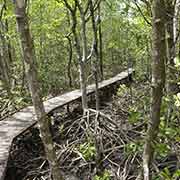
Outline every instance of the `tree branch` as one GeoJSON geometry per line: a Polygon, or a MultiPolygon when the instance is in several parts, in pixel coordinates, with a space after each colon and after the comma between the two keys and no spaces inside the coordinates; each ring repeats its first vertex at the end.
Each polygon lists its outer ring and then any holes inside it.
{"type": "Polygon", "coordinates": [[[152,26],[152,25],[148,20],[143,13],[136,0],[134,0],[134,3],[138,9],[138,10],[145,21],[148,25],[152,26]]]}
{"type": "MultiPolygon", "coordinates": [[[[97,10],[102,0],[96,0],[96,1],[93,6],[94,10],[94,12],[97,10]]],[[[87,15],[89,16],[86,17],[86,24],[88,22],[91,16],[91,13],[87,15]]]]}

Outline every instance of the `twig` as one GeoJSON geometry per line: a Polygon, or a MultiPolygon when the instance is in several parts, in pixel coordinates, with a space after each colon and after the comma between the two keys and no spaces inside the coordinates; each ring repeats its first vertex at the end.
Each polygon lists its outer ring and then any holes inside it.
{"type": "Polygon", "coordinates": [[[143,13],[141,9],[136,1],[137,0],[134,0],[134,2],[140,13],[145,21],[148,25],[152,26],[152,25],[148,20],[143,13]]]}
{"type": "Polygon", "coordinates": [[[88,108],[90,109],[87,110],[97,113],[99,113],[100,116],[104,117],[112,124],[116,127],[118,127],[118,125],[111,119],[112,118],[102,112],[101,111],[97,111],[93,109],[88,108]]]}

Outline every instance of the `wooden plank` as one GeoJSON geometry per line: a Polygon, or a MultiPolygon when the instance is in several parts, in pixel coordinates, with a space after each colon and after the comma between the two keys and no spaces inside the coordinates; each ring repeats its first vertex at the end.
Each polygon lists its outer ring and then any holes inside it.
{"type": "MultiPolygon", "coordinates": [[[[14,114],[10,117],[5,119],[2,121],[0,121],[0,180],[3,180],[5,175],[8,158],[11,145],[12,142],[15,137],[23,131],[25,130],[36,123],[36,117],[34,111],[33,106],[29,106],[14,114]]],[[[59,96],[55,97],[44,102],[45,109],[47,113],[47,114],[58,108],[70,103],[80,98],[81,98],[81,94],[80,90],[76,90],[69,92],[59,96]]],[[[114,77],[107,80],[102,81],[99,85],[99,89],[102,89],[113,84],[128,78],[128,75],[132,74],[134,70],[130,69],[129,68],[129,72],[123,72],[114,77]]],[[[89,85],[87,88],[87,93],[89,94],[93,93],[95,89],[95,85],[89,85]]]]}

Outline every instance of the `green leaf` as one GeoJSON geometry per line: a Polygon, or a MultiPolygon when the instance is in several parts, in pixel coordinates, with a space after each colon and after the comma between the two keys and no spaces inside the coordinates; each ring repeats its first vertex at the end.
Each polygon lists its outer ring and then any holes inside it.
{"type": "Polygon", "coordinates": [[[141,113],[135,109],[131,109],[129,115],[128,119],[130,123],[136,123],[140,120],[141,116],[141,113]]]}
{"type": "Polygon", "coordinates": [[[174,59],[175,66],[178,68],[180,67],[180,57],[176,56],[174,59]]]}
{"type": "Polygon", "coordinates": [[[179,169],[173,174],[173,178],[180,178],[180,169],[179,169]]]}
{"type": "Polygon", "coordinates": [[[162,157],[166,157],[170,151],[170,149],[169,145],[163,143],[159,143],[155,145],[156,152],[162,157]]]}

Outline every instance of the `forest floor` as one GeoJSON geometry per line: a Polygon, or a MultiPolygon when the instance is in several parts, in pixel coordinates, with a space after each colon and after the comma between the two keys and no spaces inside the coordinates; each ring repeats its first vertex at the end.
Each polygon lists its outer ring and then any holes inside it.
{"type": "MultiPolygon", "coordinates": [[[[116,94],[108,100],[106,97],[101,102],[100,114],[94,110],[94,103],[89,104],[92,109],[87,110],[86,116],[82,117],[82,112],[80,107],[80,103],[74,103],[70,108],[70,113],[64,108],[57,110],[51,117],[53,122],[51,129],[56,149],[58,160],[62,171],[67,180],[111,180],[132,180],[136,178],[141,168],[143,147],[143,141],[147,127],[147,122],[149,117],[150,95],[150,89],[148,83],[143,82],[141,83],[134,83],[131,88],[121,85],[116,94]]],[[[6,180],[50,180],[50,172],[47,161],[46,161],[42,144],[37,127],[36,126],[14,140],[11,150],[6,180]]],[[[163,179],[166,175],[170,177],[173,173],[177,172],[178,166],[178,152],[180,145],[177,141],[171,141],[168,145],[169,149],[166,147],[159,147],[159,154],[153,164],[152,171],[156,180],[163,179]]]]}

